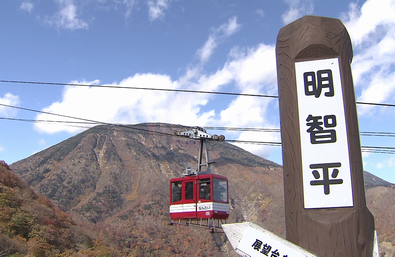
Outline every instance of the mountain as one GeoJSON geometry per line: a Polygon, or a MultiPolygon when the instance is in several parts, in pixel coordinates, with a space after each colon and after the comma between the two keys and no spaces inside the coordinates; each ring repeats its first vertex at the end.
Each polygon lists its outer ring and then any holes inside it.
{"type": "MultiPolygon", "coordinates": [[[[94,127],[32,156],[11,165],[12,170],[28,182],[33,189],[45,195],[64,211],[68,213],[76,223],[90,232],[97,240],[101,240],[120,252],[120,256],[171,256],[175,254],[202,256],[236,256],[223,234],[209,234],[205,229],[185,226],[168,226],[169,184],[170,179],[181,176],[187,167],[196,168],[199,149],[199,141],[173,136],[173,132],[186,130],[184,126],[156,123],[149,123],[127,126],[104,125],[94,127]],[[196,249],[196,245],[203,246],[196,249]]],[[[251,221],[281,236],[285,237],[282,166],[261,158],[233,145],[223,142],[208,141],[210,160],[215,163],[211,168],[213,173],[226,176],[229,180],[230,196],[230,216],[227,223],[235,222],[251,221]]],[[[368,173],[366,178],[368,200],[372,204],[383,198],[393,202],[393,198],[387,198],[395,189],[392,185],[368,173]]],[[[394,225],[394,221],[383,213],[380,205],[374,205],[377,229],[382,224],[394,225]]],[[[382,234],[389,251],[393,248],[395,232],[390,229],[382,232],[378,229],[379,240],[382,234]]]]}
{"type": "Polygon", "coordinates": [[[81,230],[67,214],[62,211],[57,207],[46,197],[33,191],[28,184],[11,171],[5,162],[0,162],[0,256],[18,256],[28,254],[31,256],[55,256],[59,254],[67,254],[64,256],[69,256],[80,251],[89,250],[93,244],[92,239],[81,230]]]}
{"type": "Polygon", "coordinates": [[[365,188],[369,188],[379,186],[390,187],[395,185],[391,183],[376,176],[366,171],[364,172],[365,182],[365,188]]]}
{"type": "Polygon", "coordinates": [[[376,186],[368,189],[366,193],[367,197],[367,205],[369,209],[375,218],[375,227],[378,234],[378,238],[380,243],[380,248],[381,256],[395,256],[395,203],[395,186],[388,187],[386,186],[376,186]]]}

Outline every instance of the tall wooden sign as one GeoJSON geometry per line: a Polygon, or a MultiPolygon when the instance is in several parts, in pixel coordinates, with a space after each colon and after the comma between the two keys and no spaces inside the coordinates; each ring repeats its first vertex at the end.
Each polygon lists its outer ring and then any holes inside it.
{"type": "Polygon", "coordinates": [[[373,256],[374,220],[366,205],[363,169],[355,97],[350,65],[353,57],[351,41],[344,25],[337,19],[312,16],[306,16],[280,29],[278,36],[276,50],[279,100],[283,156],[286,232],[286,239],[321,256],[373,256]]]}

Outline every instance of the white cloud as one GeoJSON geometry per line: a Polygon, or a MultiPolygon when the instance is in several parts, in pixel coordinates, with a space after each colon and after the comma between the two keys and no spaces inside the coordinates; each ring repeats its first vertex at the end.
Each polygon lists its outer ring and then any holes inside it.
{"type": "Polygon", "coordinates": [[[238,83],[238,87],[249,93],[254,92],[256,93],[261,90],[264,85],[266,91],[273,94],[273,90],[277,90],[276,71],[276,67],[275,50],[274,46],[261,44],[256,47],[245,50],[244,51],[237,48],[232,48],[231,54],[236,57],[236,59],[228,63],[229,67],[238,83]]]}
{"type": "Polygon", "coordinates": [[[376,166],[377,169],[386,169],[391,168],[395,166],[395,157],[391,157],[386,160],[382,162],[377,163],[376,166]]]}
{"type": "MultiPolygon", "coordinates": [[[[280,142],[280,137],[278,133],[266,133],[242,132],[238,138],[238,140],[242,141],[263,142],[280,142]]],[[[257,144],[241,143],[233,143],[236,145],[244,149],[257,155],[265,158],[269,157],[272,149],[273,148],[262,145],[257,144]]]]}
{"type": "Polygon", "coordinates": [[[5,150],[4,148],[0,146],[0,152],[1,152],[5,150]]]}
{"type": "Polygon", "coordinates": [[[283,23],[286,24],[290,23],[301,17],[305,15],[308,15],[313,13],[314,8],[313,4],[311,0],[283,0],[288,4],[289,8],[282,16],[283,23]]]}
{"type": "Polygon", "coordinates": [[[56,0],[59,6],[59,11],[56,13],[51,17],[46,17],[45,22],[52,26],[55,26],[59,28],[72,30],[83,29],[88,29],[88,24],[78,16],[78,11],[76,5],[75,5],[73,0],[56,0]]]}
{"type": "Polygon", "coordinates": [[[221,25],[217,28],[213,30],[208,39],[205,43],[202,48],[201,48],[197,51],[197,55],[200,61],[203,63],[207,62],[210,58],[216,48],[217,48],[218,44],[228,37],[234,34],[240,30],[241,26],[237,21],[237,17],[232,17],[225,23],[221,25]]]}
{"type": "Polygon", "coordinates": [[[236,127],[244,127],[244,124],[248,124],[253,127],[262,124],[264,120],[265,109],[261,99],[249,97],[238,97],[236,100],[232,101],[228,108],[220,112],[221,122],[223,124],[227,124],[227,126],[236,127]],[[234,118],[237,117],[237,119],[234,118]]]}
{"type": "Polygon", "coordinates": [[[233,17],[228,20],[228,23],[222,25],[219,29],[219,31],[223,30],[226,37],[228,37],[232,35],[238,31],[240,31],[239,30],[241,26],[238,22],[237,24],[237,17],[233,17]]]}
{"type": "MultiPolygon", "coordinates": [[[[356,87],[360,92],[358,99],[360,101],[367,102],[382,103],[388,101],[392,102],[395,97],[395,73],[394,69],[395,61],[395,0],[368,0],[360,7],[355,3],[349,4],[349,12],[342,17],[343,20],[352,40],[354,48],[354,59],[352,65],[354,82],[356,87]]],[[[371,106],[359,106],[359,114],[363,115],[371,114],[378,109],[371,106]]]]}
{"type": "Polygon", "coordinates": [[[388,167],[394,167],[395,165],[395,157],[391,157],[388,161],[387,163],[388,167]]]}
{"type": "MultiPolygon", "coordinates": [[[[164,122],[194,126],[224,126],[273,128],[279,126],[269,121],[273,115],[270,111],[277,106],[277,101],[263,98],[241,96],[228,98],[220,110],[206,107],[216,105],[216,96],[211,94],[200,94],[128,89],[120,89],[93,87],[65,87],[61,100],[43,109],[43,111],[110,123],[134,124],[144,122],[164,122]]],[[[236,92],[245,93],[276,94],[276,74],[275,47],[262,44],[244,50],[235,48],[230,51],[228,61],[216,72],[208,74],[199,68],[190,68],[181,76],[173,81],[169,76],[161,74],[137,74],[111,86],[198,90],[209,91],[225,91],[225,86],[232,86],[236,92]]],[[[54,133],[64,131],[72,133],[80,132],[83,128],[70,127],[60,123],[56,124],[36,123],[35,128],[44,133],[54,133]]],[[[271,134],[257,135],[253,132],[232,133],[232,139],[238,139],[248,140],[252,138],[256,140],[276,141],[280,139],[271,134]]],[[[268,155],[267,147],[258,145],[242,144],[239,146],[261,155],[268,155]]],[[[68,120],[63,117],[52,116],[47,114],[39,114],[35,119],[68,120]]],[[[99,81],[86,82],[80,81],[84,84],[98,84],[99,81]]],[[[71,83],[78,83],[76,80],[71,83]]]]}
{"type": "Polygon", "coordinates": [[[371,152],[363,151],[362,150],[362,155],[364,163],[363,163],[365,167],[368,163],[366,160],[369,159],[367,158],[371,156],[371,152]]]}
{"type": "Polygon", "coordinates": [[[388,27],[383,29],[387,30],[394,25],[395,21],[395,2],[392,0],[367,0],[359,9],[356,3],[349,4],[349,10],[348,14],[344,17],[346,20],[346,25],[348,29],[354,45],[359,45],[366,41],[370,41],[370,38],[372,35],[376,37],[380,34],[379,29],[381,27],[388,27]]]}
{"type": "MultiPolygon", "coordinates": [[[[3,97],[0,97],[0,104],[3,104],[13,106],[19,106],[20,102],[19,96],[16,96],[10,93],[6,93],[3,97]]],[[[16,116],[17,112],[17,109],[4,106],[0,105],[0,115],[7,117],[12,117],[16,116]]]]}
{"type": "Polygon", "coordinates": [[[386,164],[381,163],[377,163],[376,166],[377,169],[381,169],[386,166],[384,165],[386,164]]]}
{"type": "Polygon", "coordinates": [[[171,0],[156,0],[156,2],[153,1],[153,0],[149,0],[151,1],[148,1],[148,9],[149,19],[152,21],[159,19],[162,19],[164,16],[164,11],[169,8],[169,4],[171,0]]]}
{"type": "Polygon", "coordinates": [[[21,6],[20,4],[20,9],[22,10],[30,13],[32,10],[34,6],[33,5],[31,2],[22,2],[21,6]]]}
{"type": "Polygon", "coordinates": [[[126,9],[125,16],[126,18],[130,17],[131,13],[132,13],[133,9],[137,2],[137,0],[123,0],[123,4],[125,5],[126,9]]]}
{"type": "Polygon", "coordinates": [[[256,9],[256,12],[260,18],[263,18],[265,15],[263,10],[262,9],[258,9],[257,11],[256,9]]]}
{"type": "MultiPolygon", "coordinates": [[[[371,74],[371,77],[368,86],[364,88],[359,98],[359,100],[363,102],[378,103],[382,103],[394,98],[395,82],[395,72],[391,72],[386,68],[380,70],[375,74],[371,74]]],[[[373,111],[372,106],[359,106],[359,113],[363,115],[368,114],[373,111]]]]}
{"type": "MultiPolygon", "coordinates": [[[[226,71],[231,75],[236,87],[241,93],[277,95],[275,50],[274,46],[261,44],[256,47],[244,51],[236,48],[232,49],[231,54],[236,58],[226,63],[222,72],[226,71]]],[[[235,99],[224,109],[219,114],[219,119],[214,122],[223,126],[240,127],[274,128],[280,125],[273,123],[273,117],[270,111],[273,111],[273,106],[277,106],[277,100],[266,98],[240,96],[235,99]]],[[[246,141],[280,142],[279,134],[273,133],[242,132],[237,135],[233,135],[234,139],[246,141]]],[[[268,157],[272,148],[267,146],[250,144],[241,144],[235,144],[246,150],[263,157],[268,157]]]]}
{"type": "MultiPolygon", "coordinates": [[[[198,114],[200,110],[199,106],[205,103],[203,97],[197,97],[191,94],[177,94],[173,92],[153,91],[132,89],[134,90],[90,87],[66,87],[63,93],[62,101],[54,103],[48,107],[43,109],[43,111],[92,120],[113,123],[137,123],[147,121],[153,121],[170,122],[188,124],[192,125],[197,123],[202,124],[206,123],[212,112],[198,114]]],[[[168,75],[149,74],[137,74],[132,77],[126,78],[118,84],[112,86],[162,88],[175,89],[178,83],[171,80],[168,75]]],[[[36,123],[35,126],[37,130],[47,133],[54,133],[62,131],[67,131],[73,133],[81,131],[81,128],[63,126],[61,123],[56,125],[52,124],[36,123]]],[[[45,114],[39,114],[36,119],[48,119],[69,120],[62,117],[58,117],[45,114]]],[[[80,82],[86,84],[94,84],[91,82],[80,82]]],[[[72,83],[79,83],[75,81],[72,83]]]]}
{"type": "Polygon", "coordinates": [[[208,39],[205,43],[203,47],[200,49],[198,51],[199,58],[202,63],[204,63],[209,60],[209,59],[213,53],[218,44],[214,35],[210,35],[208,39]]]}

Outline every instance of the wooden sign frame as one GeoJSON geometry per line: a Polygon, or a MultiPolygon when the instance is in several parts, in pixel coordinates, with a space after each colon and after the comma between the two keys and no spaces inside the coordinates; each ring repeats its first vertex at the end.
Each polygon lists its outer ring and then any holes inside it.
{"type": "MultiPolygon", "coordinates": [[[[286,232],[286,239],[321,256],[372,256],[374,235],[374,218],[366,206],[364,179],[355,96],[350,64],[353,57],[351,40],[345,27],[340,20],[329,18],[313,16],[306,16],[280,29],[278,36],[276,49],[279,102],[283,156],[286,232]],[[352,196],[352,205],[329,206],[312,208],[304,208],[305,197],[303,187],[303,177],[307,169],[303,170],[302,156],[301,133],[305,133],[307,120],[305,124],[306,117],[299,119],[299,107],[295,64],[301,62],[330,59],[331,57],[337,59],[339,64],[341,87],[342,92],[347,142],[346,146],[348,152],[349,170],[339,168],[340,172],[336,173],[335,169],[340,162],[333,164],[335,168],[329,167],[336,175],[342,172],[349,172],[351,178],[352,196]],[[299,121],[303,119],[303,124],[299,121]]],[[[319,177],[317,166],[313,165],[309,172],[313,175],[319,177]]],[[[307,88],[306,95],[310,94],[314,97],[314,90],[307,88]]],[[[327,114],[323,112],[322,117],[327,114]]]]}

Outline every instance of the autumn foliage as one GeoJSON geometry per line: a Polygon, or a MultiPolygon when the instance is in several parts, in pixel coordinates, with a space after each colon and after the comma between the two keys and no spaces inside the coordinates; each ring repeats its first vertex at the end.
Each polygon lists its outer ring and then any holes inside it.
{"type": "Polygon", "coordinates": [[[0,256],[134,256],[216,256],[220,254],[219,249],[213,237],[217,237],[223,244],[224,236],[211,235],[206,228],[199,228],[182,225],[168,226],[167,212],[158,199],[153,199],[142,205],[137,203],[120,214],[110,218],[105,222],[93,223],[76,216],[76,222],[67,214],[54,205],[48,198],[31,190],[27,183],[21,179],[6,166],[0,163],[0,256]]]}
{"type": "Polygon", "coordinates": [[[0,163],[0,256],[55,256],[67,252],[78,252],[78,247],[84,247],[84,240],[90,239],[86,236],[81,240],[77,240],[76,234],[80,232],[71,218],[57,207],[46,197],[36,193],[22,180],[7,167],[4,163],[0,163]]]}

